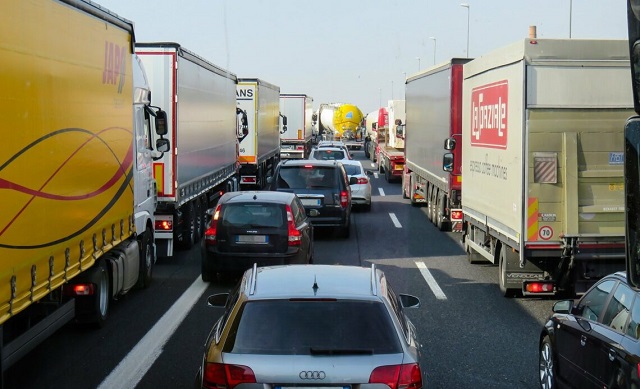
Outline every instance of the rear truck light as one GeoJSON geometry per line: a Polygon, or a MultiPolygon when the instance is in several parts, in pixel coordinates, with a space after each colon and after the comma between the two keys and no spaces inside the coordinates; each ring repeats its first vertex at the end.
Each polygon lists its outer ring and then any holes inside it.
{"type": "Polygon", "coordinates": [[[392,389],[418,389],[422,388],[422,374],[418,363],[410,363],[412,364],[394,365],[380,366],[374,369],[370,376],[369,383],[378,383],[387,385],[392,389]]]}
{"type": "Polygon", "coordinates": [[[205,232],[204,237],[206,245],[217,245],[217,226],[220,215],[221,210],[221,206],[222,205],[218,204],[215,209],[213,216],[208,229],[205,232]]]}
{"type": "Polygon", "coordinates": [[[304,146],[300,145],[298,146],[296,146],[296,150],[300,151],[304,150],[304,146]]]}
{"type": "Polygon", "coordinates": [[[553,282],[549,281],[523,281],[523,290],[524,294],[549,295],[555,294],[555,286],[553,282]]]}
{"type": "Polygon", "coordinates": [[[256,176],[242,176],[240,182],[243,184],[255,184],[257,183],[257,179],[256,176]]]}
{"type": "Polygon", "coordinates": [[[302,237],[301,233],[296,227],[294,219],[290,205],[286,205],[286,209],[288,229],[288,246],[300,246],[302,237]]]}
{"type": "Polygon", "coordinates": [[[80,283],[78,284],[69,284],[64,286],[63,292],[66,296],[70,296],[74,297],[79,296],[85,296],[94,295],[95,291],[95,285],[92,283],[80,283]]]}
{"type": "Polygon", "coordinates": [[[170,220],[155,220],[155,230],[161,232],[171,232],[173,229],[173,222],[170,220]]]}
{"type": "Polygon", "coordinates": [[[357,180],[357,184],[367,184],[369,182],[367,178],[359,177],[357,180]]]}
{"type": "Polygon", "coordinates": [[[222,389],[232,389],[240,384],[249,383],[256,383],[255,374],[249,367],[241,365],[235,365],[216,363],[206,363],[205,366],[203,376],[203,388],[222,389]]]}
{"type": "Polygon", "coordinates": [[[346,208],[348,205],[348,192],[346,191],[341,191],[340,194],[340,204],[342,208],[346,208]]]}
{"type": "Polygon", "coordinates": [[[451,214],[451,220],[454,221],[462,220],[463,216],[463,212],[460,210],[452,210],[450,214],[451,214]]]}

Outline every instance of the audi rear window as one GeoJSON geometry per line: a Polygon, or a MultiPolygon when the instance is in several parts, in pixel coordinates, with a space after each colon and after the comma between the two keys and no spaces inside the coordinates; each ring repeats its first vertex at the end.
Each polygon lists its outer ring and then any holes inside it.
{"type": "Polygon", "coordinates": [[[224,346],[224,351],[241,354],[290,355],[357,355],[390,354],[402,352],[401,344],[388,312],[382,302],[354,300],[319,301],[315,300],[267,300],[247,302],[237,317],[241,318],[234,323],[231,335],[224,346]]]}

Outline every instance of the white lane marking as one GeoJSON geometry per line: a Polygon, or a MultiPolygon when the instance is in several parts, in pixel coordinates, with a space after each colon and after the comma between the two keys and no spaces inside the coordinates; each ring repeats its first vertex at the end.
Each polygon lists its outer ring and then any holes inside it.
{"type": "Polygon", "coordinates": [[[203,282],[199,276],[192,284],[128,354],[100,385],[98,389],[122,388],[120,389],[135,388],[162,352],[165,344],[186,316],[188,312],[208,287],[208,283],[203,282]]]}
{"type": "Polygon", "coordinates": [[[371,163],[371,167],[375,168],[376,166],[376,164],[372,162],[371,163]]]}
{"type": "Polygon", "coordinates": [[[396,228],[402,228],[402,226],[398,219],[394,213],[389,213],[389,215],[393,223],[396,228]]]}
{"type": "Polygon", "coordinates": [[[378,172],[374,172],[373,174],[376,179],[379,178],[378,172]]]}
{"type": "Polygon", "coordinates": [[[439,286],[426,266],[423,261],[414,261],[416,265],[419,269],[423,277],[434,294],[437,299],[442,300],[446,300],[447,298],[443,291],[439,286]]]}
{"type": "Polygon", "coordinates": [[[384,192],[383,188],[378,188],[380,195],[381,196],[385,196],[385,192],[384,192]]]}

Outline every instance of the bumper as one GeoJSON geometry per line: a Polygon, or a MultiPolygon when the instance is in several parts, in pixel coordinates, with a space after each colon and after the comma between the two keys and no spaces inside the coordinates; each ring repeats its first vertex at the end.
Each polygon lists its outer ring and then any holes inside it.
{"type": "Polygon", "coordinates": [[[220,252],[215,248],[202,245],[202,261],[207,261],[207,268],[217,272],[241,272],[252,267],[255,262],[259,266],[268,266],[294,264],[302,264],[307,263],[306,253],[300,247],[290,248],[287,253],[232,253],[220,252]]]}

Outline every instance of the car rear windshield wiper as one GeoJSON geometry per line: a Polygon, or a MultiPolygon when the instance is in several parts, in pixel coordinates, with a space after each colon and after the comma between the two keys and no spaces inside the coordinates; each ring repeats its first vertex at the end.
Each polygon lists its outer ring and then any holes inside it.
{"type": "Polygon", "coordinates": [[[373,355],[373,349],[336,349],[314,348],[310,348],[310,353],[313,355],[373,355]]]}

